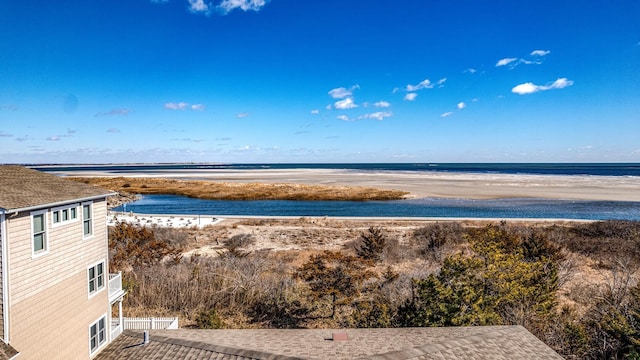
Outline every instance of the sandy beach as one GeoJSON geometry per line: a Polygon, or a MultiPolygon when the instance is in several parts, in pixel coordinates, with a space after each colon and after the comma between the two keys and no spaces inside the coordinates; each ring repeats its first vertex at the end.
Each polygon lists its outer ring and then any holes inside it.
{"type": "Polygon", "coordinates": [[[202,180],[220,182],[259,183],[292,183],[337,186],[358,186],[406,191],[410,193],[410,198],[424,198],[431,197],[481,199],[502,198],[538,198],[582,200],[640,201],[640,177],[561,175],[527,175],[433,172],[366,171],[321,169],[293,169],[281,170],[266,169],[262,170],[162,170],[151,173],[129,172],[121,172],[117,173],[94,171],[53,172],[59,175],[85,177],[152,177],[188,180],[202,180]]]}

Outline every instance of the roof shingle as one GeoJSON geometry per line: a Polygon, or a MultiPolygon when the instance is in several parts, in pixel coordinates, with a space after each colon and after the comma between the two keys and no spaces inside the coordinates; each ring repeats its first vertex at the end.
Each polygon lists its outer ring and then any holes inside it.
{"type": "Polygon", "coordinates": [[[348,335],[348,340],[332,342],[332,332],[337,330],[313,329],[287,330],[281,329],[213,330],[151,330],[150,343],[142,345],[142,331],[127,330],[98,355],[94,360],[137,359],[162,359],[185,358],[197,360],[220,359],[371,359],[414,359],[562,359],[559,355],[521,326],[489,326],[482,327],[353,329],[338,330],[348,335]]]}
{"type": "Polygon", "coordinates": [[[24,167],[15,165],[0,165],[0,209],[7,211],[12,211],[33,208],[42,205],[52,205],[60,203],[69,202],[79,199],[85,199],[105,197],[111,194],[112,192],[90,185],[64,179],[60,177],[24,167]]]}

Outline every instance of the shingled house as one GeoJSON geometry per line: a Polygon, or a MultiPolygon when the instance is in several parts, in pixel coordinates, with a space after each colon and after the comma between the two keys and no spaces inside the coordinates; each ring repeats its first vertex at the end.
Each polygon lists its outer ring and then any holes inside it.
{"type": "Polygon", "coordinates": [[[94,357],[110,342],[122,332],[121,304],[123,296],[120,274],[108,274],[108,242],[106,220],[107,212],[106,201],[109,191],[19,166],[0,166],[0,335],[4,352],[0,351],[0,358],[10,358],[18,353],[20,359],[89,359],[94,357]],[[112,311],[120,315],[112,319],[112,311]]]}

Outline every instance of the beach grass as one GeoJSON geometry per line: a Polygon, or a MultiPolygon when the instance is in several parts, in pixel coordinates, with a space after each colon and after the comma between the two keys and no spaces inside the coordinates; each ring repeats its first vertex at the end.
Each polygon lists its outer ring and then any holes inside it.
{"type": "Polygon", "coordinates": [[[139,178],[127,177],[68,177],[68,179],[93,185],[117,192],[124,192],[144,195],[163,194],[184,196],[194,198],[214,200],[294,200],[317,201],[362,201],[385,200],[398,200],[406,197],[410,194],[404,191],[355,186],[332,186],[286,183],[255,183],[221,182],[194,180],[184,180],[143,177],[139,178]]]}

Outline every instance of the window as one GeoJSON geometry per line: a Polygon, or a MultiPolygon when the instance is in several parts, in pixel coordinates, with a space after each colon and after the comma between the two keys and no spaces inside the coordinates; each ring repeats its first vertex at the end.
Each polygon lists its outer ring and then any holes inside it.
{"type": "Polygon", "coordinates": [[[48,249],[46,229],[46,210],[32,213],[32,253],[34,256],[46,253],[48,249]]]}
{"type": "Polygon", "coordinates": [[[93,266],[88,268],[88,282],[89,296],[92,296],[100,290],[104,288],[105,284],[104,261],[93,266]]]}
{"type": "Polygon", "coordinates": [[[93,234],[92,211],[92,204],[90,203],[86,203],[82,205],[83,221],[83,235],[84,237],[88,237],[92,235],[93,234]]]}
{"type": "Polygon", "coordinates": [[[105,344],[107,339],[106,328],[106,316],[104,316],[98,320],[98,321],[91,325],[89,331],[90,353],[93,354],[97,350],[104,344],[105,344]]]}
{"type": "Polygon", "coordinates": [[[54,227],[63,224],[72,222],[77,220],[77,203],[72,205],[68,205],[52,209],[52,222],[54,227]]]}

